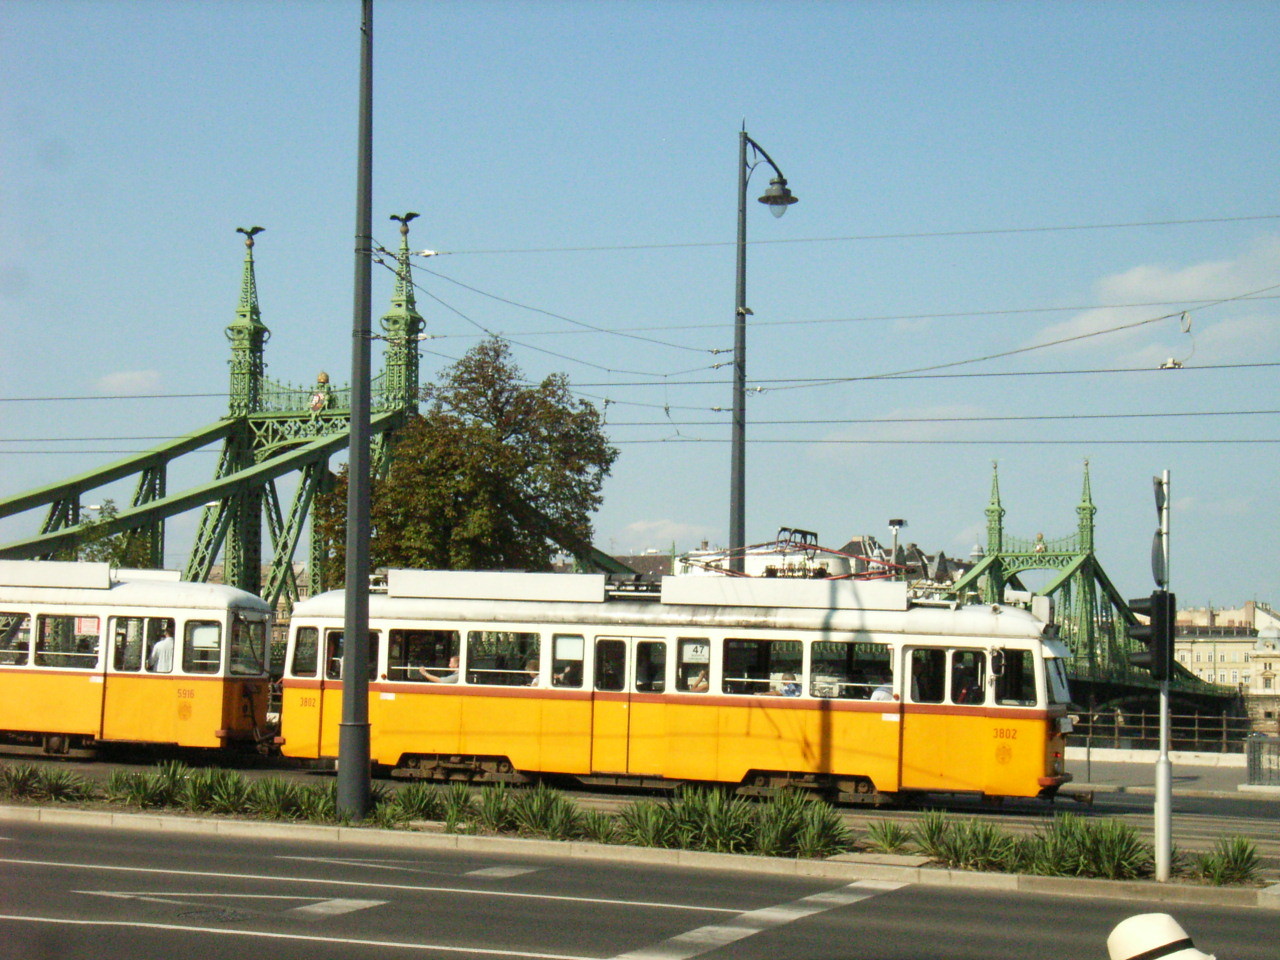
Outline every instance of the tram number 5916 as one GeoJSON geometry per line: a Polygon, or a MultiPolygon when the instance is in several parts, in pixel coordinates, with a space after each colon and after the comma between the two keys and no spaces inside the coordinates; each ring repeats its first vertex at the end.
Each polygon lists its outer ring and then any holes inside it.
{"type": "Polygon", "coordinates": [[[176,692],[177,694],[177,698],[181,700],[190,700],[195,698],[195,690],[191,688],[178,688],[176,692]]]}
{"type": "Polygon", "coordinates": [[[1010,740],[1016,739],[1017,734],[1017,730],[1013,728],[993,728],[993,739],[1010,740]]]}

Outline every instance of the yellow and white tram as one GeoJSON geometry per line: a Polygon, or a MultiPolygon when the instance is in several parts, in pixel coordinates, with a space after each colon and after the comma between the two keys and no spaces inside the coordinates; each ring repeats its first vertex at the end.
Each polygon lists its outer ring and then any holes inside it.
{"type": "MultiPolygon", "coordinates": [[[[391,570],[384,590],[370,596],[370,759],[409,776],[517,781],[536,774],[565,774],[590,782],[700,781],[733,784],[748,792],[795,783],[851,801],[912,792],[966,792],[992,796],[1050,796],[1071,777],[1062,769],[1069,699],[1063,661],[1068,651],[1031,612],[1008,607],[912,604],[903,583],[706,577],[665,577],[658,593],[613,589],[604,575],[476,573],[391,570]]],[[[341,674],[344,596],[338,590],[300,602],[293,611],[283,684],[281,741],[286,757],[336,757],[343,685],[341,674]]]]}
{"type": "Polygon", "coordinates": [[[264,600],[225,585],[181,582],[174,571],[115,571],[108,564],[41,561],[0,561],[0,741],[57,753],[110,741],[215,748],[243,743],[251,746],[265,736],[269,688],[267,651],[272,613],[264,600]]]}

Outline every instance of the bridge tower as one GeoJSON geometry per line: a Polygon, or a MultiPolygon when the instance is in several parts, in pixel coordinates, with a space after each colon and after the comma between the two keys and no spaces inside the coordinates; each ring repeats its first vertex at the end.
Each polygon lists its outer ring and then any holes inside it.
{"type": "Polygon", "coordinates": [[[1085,460],[1082,496],[1076,508],[1077,521],[1075,533],[1047,540],[1042,532],[1031,538],[1008,537],[1004,530],[1005,511],[1000,498],[997,466],[993,464],[991,495],[987,508],[987,545],[984,557],[954,585],[958,595],[976,589],[986,603],[1003,602],[1008,588],[1054,598],[1054,616],[1063,637],[1075,656],[1074,673],[1081,678],[1097,679],[1125,677],[1132,672],[1127,657],[1130,644],[1123,626],[1133,619],[1126,602],[1107,575],[1095,553],[1095,520],[1097,511],[1092,499],[1089,466],[1085,460]],[[1027,591],[1019,575],[1032,570],[1048,570],[1051,579],[1036,591],[1027,591]]]}

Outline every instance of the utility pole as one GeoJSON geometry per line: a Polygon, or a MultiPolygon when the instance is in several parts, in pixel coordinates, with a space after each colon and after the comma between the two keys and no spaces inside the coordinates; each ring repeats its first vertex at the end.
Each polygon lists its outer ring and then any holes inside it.
{"type": "Polygon", "coordinates": [[[371,194],[372,94],[372,0],[362,0],[359,134],[352,361],[344,636],[342,717],[339,727],[339,765],[337,783],[337,811],[357,821],[364,819],[370,805],[370,736],[368,718],[368,611],[370,515],[370,391],[372,225],[371,194]]]}
{"type": "MultiPolygon", "coordinates": [[[[1169,753],[1170,731],[1169,669],[1164,669],[1159,685],[1160,727],[1159,752],[1156,767],[1156,789],[1154,811],[1156,878],[1160,883],[1170,880],[1172,848],[1172,774],[1169,753]]],[[[1153,479],[1156,506],[1159,518],[1159,527],[1153,540],[1152,555],[1153,576],[1158,587],[1167,592],[1169,584],[1170,553],[1169,530],[1170,508],[1169,497],[1170,475],[1166,469],[1160,476],[1153,479]]],[[[1173,659],[1173,642],[1176,631],[1176,603],[1170,593],[1164,626],[1163,650],[1156,651],[1166,659],[1165,668],[1171,668],[1173,659]]]]}

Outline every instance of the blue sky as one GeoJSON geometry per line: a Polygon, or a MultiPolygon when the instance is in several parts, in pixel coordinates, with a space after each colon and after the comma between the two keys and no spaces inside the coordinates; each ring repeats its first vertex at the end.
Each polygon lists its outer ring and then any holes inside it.
{"type": "MultiPolygon", "coordinates": [[[[435,339],[424,344],[424,380],[490,330],[505,335],[529,377],[562,370],[582,394],[603,403],[620,456],[596,521],[598,546],[619,553],[727,540],[730,380],[732,329],[738,131],[744,126],[784,170],[800,202],[778,221],[753,202],[749,211],[747,540],[769,540],[780,525],[814,529],[829,546],[866,532],[887,539],[889,517],[906,517],[908,538],[955,556],[982,539],[993,461],[997,461],[1010,535],[1072,533],[1085,459],[1090,462],[1101,562],[1128,596],[1150,590],[1151,475],[1170,469],[1174,494],[1172,583],[1184,605],[1277,601],[1277,367],[1280,362],[1280,213],[1275,174],[1280,6],[1270,3],[403,2],[380,0],[375,8],[374,229],[388,247],[398,239],[388,214],[417,210],[411,243],[446,254],[418,261],[419,306],[435,339]],[[979,376],[871,379],[887,373],[968,361],[1128,324],[1128,329],[935,371],[979,376]]],[[[255,253],[271,377],[307,384],[319,370],[350,378],[359,6],[358,2],[7,2],[0,35],[0,497],[47,483],[213,421],[225,412],[227,324],[234,318],[243,250],[236,226],[264,225],[255,253]]],[[[171,522],[170,564],[180,566],[195,518],[171,522]]],[[[209,453],[174,472],[171,489],[212,475],[209,453]]],[[[33,532],[38,516],[0,522],[0,539],[33,532]]],[[[375,272],[375,315],[387,305],[392,277],[375,272]]],[[[754,171],[752,197],[767,187],[768,166],[754,171]]]]}

